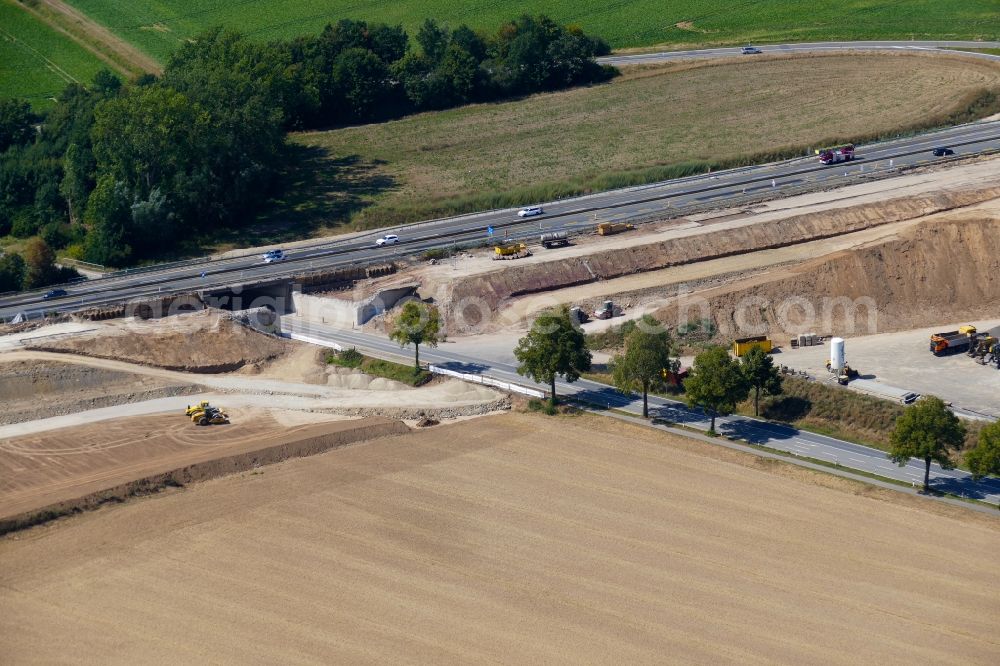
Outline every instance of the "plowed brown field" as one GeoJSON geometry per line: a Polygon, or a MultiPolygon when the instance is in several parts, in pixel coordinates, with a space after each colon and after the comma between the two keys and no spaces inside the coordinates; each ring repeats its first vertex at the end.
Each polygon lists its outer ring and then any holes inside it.
{"type": "Polygon", "coordinates": [[[284,426],[262,409],[253,413],[233,412],[236,423],[199,428],[182,414],[144,416],[111,420],[91,425],[70,427],[0,440],[0,532],[11,527],[5,520],[20,515],[22,523],[30,513],[44,509],[59,512],[86,507],[111,498],[119,499],[139,491],[154,489],[166,482],[181,483],[214,477],[270,461],[323,450],[334,446],[407,429],[404,424],[380,418],[284,426]],[[283,450],[264,458],[265,450],[283,446],[283,450]]]}
{"type": "Polygon", "coordinates": [[[0,539],[0,661],[352,663],[917,663],[994,664],[999,653],[1000,592],[995,574],[1000,525],[995,518],[892,493],[595,417],[555,418],[510,413],[394,437],[191,486],[184,491],[114,507],[0,539]]]}

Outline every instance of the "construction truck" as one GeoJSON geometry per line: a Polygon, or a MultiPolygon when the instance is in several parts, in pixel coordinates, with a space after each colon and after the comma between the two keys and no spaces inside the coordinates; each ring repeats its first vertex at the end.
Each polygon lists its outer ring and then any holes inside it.
{"type": "Polygon", "coordinates": [[[604,319],[609,319],[617,316],[621,316],[623,313],[622,309],[614,306],[612,300],[606,300],[599,309],[595,311],[593,315],[595,319],[603,320],[604,319]]]}
{"type": "Polygon", "coordinates": [[[997,338],[987,334],[977,335],[975,340],[971,342],[969,349],[966,353],[982,365],[986,365],[991,357],[993,348],[997,343],[997,338]]]}
{"type": "Polygon", "coordinates": [[[770,353],[772,349],[772,343],[770,339],[765,336],[758,336],[733,340],[732,352],[736,357],[740,357],[751,349],[759,347],[766,353],[770,353]]]}
{"type": "Polygon", "coordinates": [[[855,148],[852,143],[843,145],[817,149],[816,153],[819,157],[820,163],[828,165],[854,160],[854,152],[855,148]]]}
{"type": "Polygon", "coordinates": [[[635,225],[627,223],[616,223],[606,222],[598,224],[596,230],[598,234],[603,236],[616,234],[636,229],[635,225]]]}
{"type": "Polygon", "coordinates": [[[222,408],[211,406],[208,401],[203,401],[195,405],[188,405],[185,411],[185,415],[190,418],[193,423],[200,426],[223,424],[229,424],[229,418],[222,408]]]}
{"type": "Polygon", "coordinates": [[[530,254],[525,243],[520,243],[513,242],[495,245],[493,260],[504,260],[515,259],[523,257],[530,256],[530,254]]]}
{"type": "Polygon", "coordinates": [[[826,364],[827,371],[832,373],[836,373],[838,384],[846,386],[850,381],[859,377],[859,372],[847,364],[845,363],[839,371],[833,367],[832,362],[828,360],[826,364]]]}
{"type": "Polygon", "coordinates": [[[563,231],[558,231],[541,234],[540,241],[542,246],[547,249],[566,246],[569,245],[569,240],[567,232],[563,231]]]}
{"type": "Polygon", "coordinates": [[[941,356],[946,354],[962,352],[968,350],[975,341],[977,336],[977,331],[975,327],[970,325],[965,325],[954,331],[944,332],[932,334],[930,338],[929,350],[936,356],[941,356]]]}

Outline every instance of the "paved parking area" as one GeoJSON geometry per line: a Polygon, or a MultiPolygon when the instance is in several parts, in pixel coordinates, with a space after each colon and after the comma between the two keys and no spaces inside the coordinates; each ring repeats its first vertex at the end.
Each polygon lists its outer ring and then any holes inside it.
{"type": "MultiPolygon", "coordinates": [[[[1000,371],[994,366],[981,366],[963,353],[944,357],[935,357],[928,349],[930,334],[946,330],[954,330],[963,324],[973,324],[980,330],[989,330],[1000,327],[999,320],[967,321],[917,330],[858,337],[845,339],[846,361],[864,377],[886,385],[919,393],[936,395],[958,407],[1000,418],[1000,371]]],[[[775,362],[799,370],[804,370],[820,378],[828,377],[825,366],[830,350],[828,344],[798,349],[783,348],[775,357],[775,362]]]]}

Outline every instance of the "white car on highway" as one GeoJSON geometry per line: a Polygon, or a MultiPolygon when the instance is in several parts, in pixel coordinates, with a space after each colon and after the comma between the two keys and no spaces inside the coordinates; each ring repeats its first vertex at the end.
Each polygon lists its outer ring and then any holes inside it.
{"type": "Polygon", "coordinates": [[[376,241],[376,246],[380,247],[397,244],[399,241],[398,235],[393,234],[389,234],[384,236],[376,241]]]}
{"type": "Polygon", "coordinates": [[[267,252],[262,256],[264,263],[268,264],[282,261],[286,259],[284,252],[280,249],[275,249],[267,252]]]}
{"type": "Polygon", "coordinates": [[[543,207],[539,206],[535,206],[531,207],[527,207],[520,210],[517,214],[518,218],[523,218],[540,215],[544,213],[543,207]]]}

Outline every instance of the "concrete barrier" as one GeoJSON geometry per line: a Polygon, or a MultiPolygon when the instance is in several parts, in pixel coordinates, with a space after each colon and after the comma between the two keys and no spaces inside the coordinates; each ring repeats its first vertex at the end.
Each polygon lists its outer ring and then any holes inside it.
{"type": "Polygon", "coordinates": [[[428,370],[432,373],[456,378],[473,383],[489,386],[510,392],[526,395],[537,398],[547,398],[547,393],[543,391],[500,380],[490,377],[478,374],[462,373],[444,368],[434,365],[429,365],[428,370]]]}

